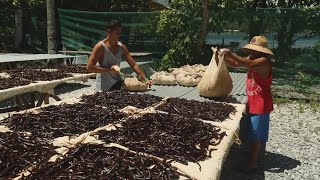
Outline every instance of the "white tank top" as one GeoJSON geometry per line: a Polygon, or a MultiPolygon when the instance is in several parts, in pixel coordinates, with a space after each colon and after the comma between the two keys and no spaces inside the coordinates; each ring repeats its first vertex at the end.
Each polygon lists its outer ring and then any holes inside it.
{"type": "MultiPolygon", "coordinates": [[[[100,41],[104,48],[104,57],[100,65],[99,61],[96,65],[101,67],[104,68],[110,68],[114,65],[118,65],[120,68],[120,63],[122,59],[123,50],[121,42],[118,41],[117,45],[119,46],[118,51],[115,55],[114,55],[102,41],[100,41]]],[[[113,73],[98,73],[96,77],[96,91],[108,91],[117,81],[121,80],[121,78],[119,74],[113,73]]]]}

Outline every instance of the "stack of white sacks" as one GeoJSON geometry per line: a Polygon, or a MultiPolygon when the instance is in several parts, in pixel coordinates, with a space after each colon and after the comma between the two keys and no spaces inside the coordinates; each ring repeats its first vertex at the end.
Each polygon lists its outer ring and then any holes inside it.
{"type": "Polygon", "coordinates": [[[185,65],[179,68],[172,68],[167,71],[162,71],[154,73],[150,78],[152,79],[153,83],[153,84],[160,85],[174,85],[178,84],[182,86],[197,86],[205,72],[207,67],[201,64],[196,64],[194,65],[185,65]]]}

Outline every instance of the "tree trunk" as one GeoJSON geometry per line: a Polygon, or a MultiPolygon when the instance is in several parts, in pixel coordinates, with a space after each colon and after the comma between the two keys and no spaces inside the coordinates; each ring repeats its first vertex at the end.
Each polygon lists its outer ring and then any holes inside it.
{"type": "Polygon", "coordinates": [[[259,35],[263,34],[265,30],[265,23],[264,18],[265,18],[263,14],[259,14],[258,10],[257,12],[256,9],[257,8],[267,8],[268,6],[266,0],[256,0],[251,3],[253,3],[251,9],[255,15],[254,16],[258,19],[254,20],[254,18],[251,18],[249,24],[249,37],[248,41],[250,42],[253,37],[259,35]]]}
{"type": "Polygon", "coordinates": [[[198,42],[198,46],[199,50],[201,50],[205,42],[205,39],[207,34],[207,30],[209,18],[208,13],[208,0],[204,0],[202,1],[203,3],[203,8],[202,17],[202,21],[199,34],[198,42]]]}
{"type": "Polygon", "coordinates": [[[15,12],[15,37],[14,46],[16,51],[19,52],[21,50],[23,39],[23,10],[21,9],[17,9],[15,12]]]}
{"type": "Polygon", "coordinates": [[[281,19],[279,25],[280,23],[280,28],[279,28],[277,36],[278,46],[279,55],[277,56],[279,57],[277,63],[281,65],[286,61],[288,61],[290,58],[292,46],[293,46],[294,42],[293,38],[296,32],[295,31],[293,25],[292,27],[293,21],[292,23],[294,17],[291,17],[287,16],[289,17],[284,17],[284,19],[281,19]]]}
{"type": "Polygon", "coordinates": [[[57,37],[56,26],[56,22],[55,0],[47,0],[47,31],[48,49],[48,53],[51,54],[57,53],[57,37]]]}
{"type": "Polygon", "coordinates": [[[249,25],[249,37],[248,41],[250,42],[253,37],[256,36],[261,35],[263,32],[263,20],[260,19],[255,21],[256,20],[251,19],[249,25]]]}

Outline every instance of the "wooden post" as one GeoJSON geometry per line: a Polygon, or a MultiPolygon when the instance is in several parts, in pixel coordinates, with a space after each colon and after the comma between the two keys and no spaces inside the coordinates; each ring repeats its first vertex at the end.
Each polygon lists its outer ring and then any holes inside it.
{"type": "Polygon", "coordinates": [[[22,9],[19,9],[15,10],[15,39],[14,44],[15,50],[19,52],[21,50],[23,39],[23,11],[22,9]]]}
{"type": "Polygon", "coordinates": [[[48,53],[51,54],[57,53],[57,37],[56,20],[55,2],[55,0],[47,0],[47,31],[48,49],[48,53]]]}

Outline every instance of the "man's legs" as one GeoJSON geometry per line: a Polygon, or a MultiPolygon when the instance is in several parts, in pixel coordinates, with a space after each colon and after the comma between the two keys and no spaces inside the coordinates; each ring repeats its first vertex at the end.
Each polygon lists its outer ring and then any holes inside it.
{"type": "Polygon", "coordinates": [[[259,164],[263,164],[262,163],[265,151],[265,145],[268,139],[269,125],[269,114],[263,114],[261,115],[251,115],[250,117],[250,121],[251,123],[249,127],[249,135],[248,139],[250,143],[251,154],[250,155],[248,166],[248,170],[254,169],[258,168],[259,164]]]}
{"type": "Polygon", "coordinates": [[[254,142],[250,144],[251,148],[250,146],[251,154],[250,152],[250,157],[248,165],[248,169],[253,169],[258,168],[258,163],[260,152],[261,142],[254,142]]]}

